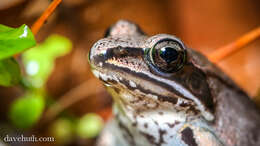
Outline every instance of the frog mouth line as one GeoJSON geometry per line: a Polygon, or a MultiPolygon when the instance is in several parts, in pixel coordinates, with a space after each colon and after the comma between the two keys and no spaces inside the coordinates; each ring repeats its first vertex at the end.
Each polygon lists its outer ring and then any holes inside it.
{"type": "MultiPolygon", "coordinates": [[[[206,101],[197,99],[196,97],[187,91],[187,94],[192,97],[187,97],[175,89],[174,86],[170,85],[172,83],[165,82],[167,83],[163,82],[167,80],[165,78],[163,81],[155,79],[154,78],[149,76],[146,74],[134,71],[126,67],[120,67],[113,64],[109,63],[106,62],[106,58],[105,56],[101,56],[97,55],[99,56],[94,56],[94,58],[92,58],[92,62],[96,63],[92,66],[96,71],[96,75],[98,73],[102,73],[103,70],[107,69],[110,74],[113,72],[123,72],[133,76],[134,77],[138,77],[145,81],[152,82],[152,84],[155,84],[167,90],[172,93],[174,93],[177,97],[182,98],[188,100],[192,100],[197,106],[195,107],[200,110],[202,114],[207,120],[211,121],[214,119],[213,112],[212,112],[210,107],[207,103],[206,101]]],[[[119,82],[119,77],[106,75],[103,77],[105,80],[110,79],[114,80],[110,83],[112,84],[114,81],[114,83],[119,82]]],[[[162,99],[168,100],[168,98],[164,98],[162,99]]],[[[100,77],[98,76],[97,76],[98,78],[100,77]]]]}
{"type": "MultiPolygon", "coordinates": [[[[119,79],[115,76],[110,76],[103,73],[97,70],[94,70],[92,71],[94,75],[107,85],[110,86],[112,86],[114,84],[119,84],[119,83],[125,86],[126,86],[127,89],[134,91],[136,89],[137,89],[141,91],[145,94],[152,94],[158,96],[158,99],[161,101],[166,101],[172,103],[174,106],[178,101],[178,97],[174,98],[169,97],[160,95],[155,93],[156,92],[150,91],[152,90],[142,88],[140,85],[131,85],[131,83],[127,81],[122,78],[119,79]]],[[[184,99],[187,100],[191,100],[189,99],[184,99]]]]}
{"type": "MultiPolygon", "coordinates": [[[[178,111],[182,109],[184,110],[191,111],[194,113],[199,113],[199,108],[198,110],[195,106],[197,105],[192,105],[193,101],[192,101],[189,99],[181,99],[183,100],[187,100],[187,101],[187,104],[183,103],[178,103],[178,100],[182,100],[177,97],[170,97],[157,94],[154,92],[150,90],[142,88],[141,86],[137,85],[134,87],[127,81],[123,79],[119,79],[119,81],[116,77],[112,77],[103,73],[102,73],[97,70],[93,70],[94,75],[101,80],[104,84],[106,86],[109,88],[113,88],[117,95],[120,95],[118,87],[114,87],[116,86],[119,85],[126,89],[126,90],[130,90],[130,92],[134,92],[137,90],[145,95],[151,95],[156,96],[156,97],[160,102],[171,103],[173,107],[174,105],[177,112],[178,111]],[[188,102],[192,102],[190,103],[188,103],[188,102]],[[191,108],[186,108],[189,107],[191,108]],[[113,86],[114,84],[115,86],[113,86]]],[[[115,101],[119,101],[118,100],[123,102],[125,100],[120,98],[118,99],[114,99],[115,101]]],[[[149,98],[151,97],[146,97],[149,98]]],[[[134,94],[133,95],[134,97],[134,94]]]]}
{"type": "MultiPolygon", "coordinates": [[[[182,98],[186,100],[193,100],[189,98],[184,96],[172,87],[167,84],[160,81],[155,80],[147,75],[142,73],[136,72],[124,67],[119,67],[115,65],[108,63],[106,63],[106,61],[104,57],[100,56],[96,56],[96,57],[92,59],[96,60],[93,62],[99,62],[99,63],[92,66],[93,70],[96,70],[96,72],[102,73],[102,70],[104,70],[104,68],[107,68],[112,71],[116,71],[121,72],[119,71],[125,72],[133,76],[139,77],[146,81],[151,82],[156,85],[161,86],[166,89],[170,92],[174,92],[175,93],[177,97],[182,98]],[[102,63],[102,66],[100,66],[100,63],[102,63]]],[[[118,82],[120,80],[115,76],[111,76],[105,75],[108,76],[103,79],[106,79],[108,77],[114,78],[113,80],[118,82]]],[[[100,77],[98,76],[97,76],[98,78],[100,77]]]]}

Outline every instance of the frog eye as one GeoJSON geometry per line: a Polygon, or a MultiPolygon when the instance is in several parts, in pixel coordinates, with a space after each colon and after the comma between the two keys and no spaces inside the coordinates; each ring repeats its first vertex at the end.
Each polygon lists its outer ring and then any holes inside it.
{"type": "Polygon", "coordinates": [[[166,39],[168,40],[162,40],[158,42],[150,49],[149,54],[149,58],[153,66],[160,70],[161,71],[168,73],[176,72],[182,68],[185,62],[186,58],[186,52],[184,47],[181,43],[176,40],[166,39]]]}

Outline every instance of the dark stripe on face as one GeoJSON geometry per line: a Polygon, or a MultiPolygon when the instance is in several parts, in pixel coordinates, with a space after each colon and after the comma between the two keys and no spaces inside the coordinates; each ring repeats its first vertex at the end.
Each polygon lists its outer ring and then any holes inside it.
{"type": "Polygon", "coordinates": [[[189,146],[198,146],[194,138],[193,132],[191,128],[188,127],[184,129],[181,133],[181,137],[184,142],[189,146]]]}
{"type": "MultiPolygon", "coordinates": [[[[176,82],[181,85],[190,92],[196,97],[200,100],[201,104],[202,104],[207,107],[210,111],[214,111],[213,100],[208,86],[207,79],[206,75],[199,69],[195,67],[192,63],[187,63],[181,70],[177,72],[167,76],[165,76],[162,74],[155,74],[153,70],[153,69],[150,68],[150,72],[151,72],[156,75],[160,78],[168,79],[168,80],[176,82]]],[[[93,61],[97,63],[102,62],[103,64],[102,68],[106,68],[112,71],[114,70],[118,72],[123,72],[131,75],[135,77],[139,77],[141,80],[145,80],[162,87],[169,91],[170,92],[175,94],[175,95],[188,100],[192,100],[190,98],[186,97],[172,86],[168,84],[155,79],[145,74],[133,71],[128,68],[124,67],[119,67],[113,64],[106,63],[106,60],[113,58],[120,59],[122,59],[126,57],[131,57],[141,59],[145,62],[144,58],[144,50],[141,48],[131,48],[129,47],[123,48],[120,46],[117,47],[108,49],[106,53],[103,55],[98,55],[93,57],[93,61]]],[[[169,98],[163,98],[164,101],[168,101],[172,98],[167,97],[169,98]]]]}
{"type": "Polygon", "coordinates": [[[104,55],[102,60],[107,60],[113,58],[113,57],[116,58],[131,57],[131,56],[138,57],[143,57],[144,53],[142,49],[142,48],[127,47],[117,46],[119,47],[111,48],[107,49],[106,53],[104,55]]]}
{"type": "MultiPolygon", "coordinates": [[[[177,96],[183,98],[187,100],[192,100],[184,96],[173,88],[173,87],[163,82],[157,81],[159,80],[154,80],[154,79],[145,74],[132,71],[130,69],[116,66],[112,64],[110,64],[103,62],[103,67],[105,68],[109,68],[111,70],[119,72],[125,72],[135,77],[138,77],[149,82],[158,86],[160,86],[164,88],[170,92],[175,94],[177,96]]],[[[147,90],[145,91],[144,89],[137,85],[138,89],[139,89],[143,92],[148,94],[153,92],[149,90],[147,90]],[[144,90],[141,90],[142,89],[144,90]]],[[[165,97],[160,99],[163,101],[165,101],[172,102],[170,101],[175,99],[168,99],[171,97],[162,96],[165,97]]],[[[129,83],[124,84],[127,86],[128,84],[129,89],[133,88],[129,85],[129,83]]]]}
{"type": "MultiPolygon", "coordinates": [[[[120,45],[119,47],[113,48],[108,49],[105,55],[98,55],[93,57],[93,62],[99,64],[97,63],[102,62],[103,64],[102,68],[107,68],[110,70],[115,70],[118,72],[124,72],[129,74],[135,77],[138,77],[142,79],[153,83],[159,86],[161,86],[167,89],[169,90],[167,91],[173,92],[178,96],[182,97],[184,96],[169,85],[154,79],[145,74],[136,72],[129,69],[128,68],[120,67],[117,66],[112,64],[106,63],[106,60],[110,59],[114,57],[116,58],[131,57],[131,56],[136,58],[139,57],[143,58],[144,54],[142,48],[129,48],[131,47],[122,48],[120,45]]],[[[190,99],[186,97],[185,97],[183,98],[190,99]]]]}

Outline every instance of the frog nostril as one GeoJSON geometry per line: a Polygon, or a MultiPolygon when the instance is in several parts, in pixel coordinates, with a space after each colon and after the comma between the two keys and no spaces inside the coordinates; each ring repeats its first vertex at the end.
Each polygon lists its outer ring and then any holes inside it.
{"type": "Polygon", "coordinates": [[[114,53],[119,56],[123,56],[127,55],[128,51],[121,46],[116,47],[119,48],[114,50],[115,52],[114,53]]]}

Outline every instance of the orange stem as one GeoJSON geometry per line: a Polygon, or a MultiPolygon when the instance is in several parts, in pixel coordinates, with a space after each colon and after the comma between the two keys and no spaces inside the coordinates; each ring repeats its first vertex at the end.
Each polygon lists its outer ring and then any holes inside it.
{"type": "Polygon", "coordinates": [[[53,1],[43,13],[32,26],[31,29],[34,35],[36,35],[44,23],[53,12],[60,3],[63,0],[53,0],[53,1]]]}
{"type": "Polygon", "coordinates": [[[260,37],[260,27],[257,28],[244,35],[235,41],[225,46],[221,47],[214,52],[209,55],[208,56],[209,60],[216,63],[233,54],[238,51],[243,47],[244,47],[250,43],[254,41],[259,37],[260,37]]]}

